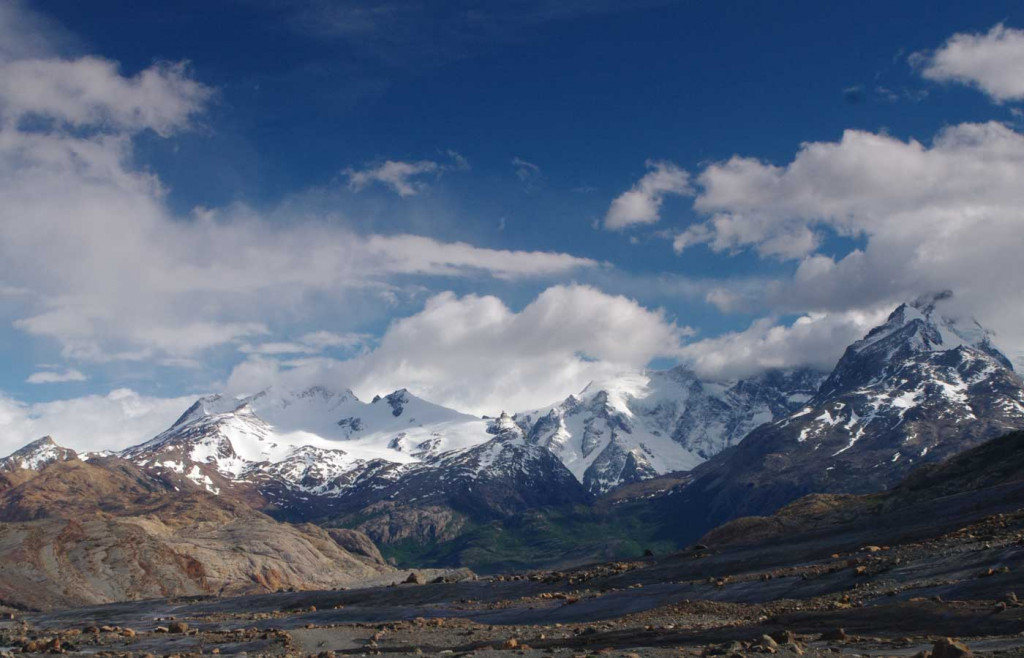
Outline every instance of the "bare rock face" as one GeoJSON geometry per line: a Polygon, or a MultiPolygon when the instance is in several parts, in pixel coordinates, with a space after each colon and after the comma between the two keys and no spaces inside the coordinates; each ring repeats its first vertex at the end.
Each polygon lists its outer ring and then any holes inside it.
{"type": "Polygon", "coordinates": [[[465,517],[449,507],[441,505],[404,506],[391,501],[383,501],[368,506],[361,511],[361,515],[369,515],[367,519],[361,522],[358,528],[373,540],[382,544],[388,544],[407,539],[411,539],[422,542],[437,541],[446,541],[456,537],[465,524],[465,517]]]}
{"type": "Polygon", "coordinates": [[[366,534],[355,530],[339,528],[332,528],[327,530],[328,534],[340,547],[354,555],[366,558],[378,564],[386,563],[378,548],[366,534]]]}
{"type": "Polygon", "coordinates": [[[391,571],[369,539],[354,531],[339,531],[336,536],[316,526],[280,523],[240,502],[179,483],[172,485],[143,472],[125,460],[110,458],[87,462],[74,458],[50,462],[35,470],[15,469],[0,475],[0,543],[0,601],[38,609],[182,595],[258,593],[283,589],[325,589],[355,585],[391,571]]]}

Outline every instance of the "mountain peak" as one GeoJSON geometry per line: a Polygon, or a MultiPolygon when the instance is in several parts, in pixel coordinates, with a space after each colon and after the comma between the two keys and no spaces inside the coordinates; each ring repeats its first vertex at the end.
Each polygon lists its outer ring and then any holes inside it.
{"type": "Polygon", "coordinates": [[[0,461],[0,469],[9,470],[15,469],[34,470],[40,470],[47,465],[60,461],[66,461],[77,458],[77,452],[60,446],[49,436],[45,436],[26,445],[0,461]]]}
{"type": "Polygon", "coordinates": [[[895,368],[911,359],[924,358],[930,354],[960,349],[985,354],[1007,370],[1013,370],[1009,360],[991,344],[991,332],[972,319],[966,320],[942,313],[940,306],[953,296],[947,291],[921,296],[910,303],[903,303],[896,307],[883,324],[873,328],[860,340],[850,345],[819,392],[818,399],[827,399],[841,391],[865,385],[879,377],[883,369],[895,368]]]}
{"type": "Polygon", "coordinates": [[[874,352],[886,352],[893,356],[893,350],[908,349],[913,352],[944,351],[963,346],[976,348],[1007,361],[991,344],[992,332],[983,327],[973,318],[965,319],[942,313],[938,305],[952,298],[952,293],[944,291],[922,296],[912,302],[901,304],[894,309],[885,322],[869,331],[864,338],[851,345],[845,358],[852,352],[858,354],[874,352]]]}

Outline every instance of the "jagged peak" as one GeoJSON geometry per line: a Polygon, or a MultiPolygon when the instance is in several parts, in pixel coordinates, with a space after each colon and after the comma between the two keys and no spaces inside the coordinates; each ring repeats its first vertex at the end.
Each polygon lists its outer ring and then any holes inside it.
{"type": "Polygon", "coordinates": [[[865,352],[893,336],[899,335],[899,342],[910,347],[915,351],[945,351],[962,345],[982,350],[993,356],[1001,357],[1001,361],[1009,362],[991,345],[992,332],[982,326],[973,318],[959,318],[942,311],[941,306],[953,298],[953,292],[946,290],[923,295],[908,303],[901,303],[890,314],[884,323],[870,330],[863,338],[849,347],[855,353],[865,352]]]}
{"type": "Polygon", "coordinates": [[[1011,363],[991,342],[992,333],[972,318],[966,320],[943,312],[942,306],[953,298],[949,290],[920,296],[912,302],[899,304],[890,314],[884,323],[871,329],[862,339],[850,345],[819,391],[817,398],[824,401],[839,392],[875,379],[879,373],[879,369],[897,365],[907,359],[916,358],[932,353],[943,353],[960,350],[966,353],[983,354],[1008,370],[1013,370],[1011,363]]]}
{"type": "Polygon", "coordinates": [[[499,416],[491,421],[487,428],[487,432],[504,438],[510,437],[519,438],[523,436],[523,429],[518,425],[513,417],[503,410],[499,416]]]}

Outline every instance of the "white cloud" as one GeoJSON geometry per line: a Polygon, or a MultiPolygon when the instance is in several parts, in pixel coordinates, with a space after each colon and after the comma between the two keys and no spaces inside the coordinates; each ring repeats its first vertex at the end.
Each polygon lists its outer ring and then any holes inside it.
{"type": "Polygon", "coordinates": [[[748,329],[690,343],[682,349],[683,359],[691,363],[698,374],[711,379],[727,379],[744,378],[771,368],[810,367],[826,371],[831,370],[847,345],[861,338],[873,327],[883,321],[891,308],[887,307],[872,311],[854,311],[826,313],[814,313],[802,316],[789,325],[779,324],[772,318],[763,318],[754,322],[748,329]]]}
{"type": "Polygon", "coordinates": [[[183,62],[157,64],[128,79],[121,75],[115,62],[95,57],[84,57],[76,60],[49,59],[34,59],[0,62],[0,112],[4,122],[11,126],[27,115],[36,115],[53,119],[74,127],[101,126],[119,130],[136,131],[149,128],[161,135],[168,135],[187,126],[190,118],[201,111],[212,94],[212,90],[191,78],[183,62]]]}
{"type": "Polygon", "coordinates": [[[379,165],[361,170],[348,169],[343,173],[349,178],[349,186],[352,190],[359,191],[374,183],[385,184],[401,197],[406,197],[416,195],[426,187],[426,183],[419,179],[428,174],[434,174],[441,170],[438,162],[430,161],[406,162],[389,160],[379,165]]]}
{"type": "Polygon", "coordinates": [[[725,283],[711,300],[732,308],[766,308],[779,313],[873,309],[916,297],[924,292],[951,289],[959,312],[971,315],[997,332],[997,343],[1013,354],[1024,350],[1024,264],[1019,256],[1024,243],[1024,135],[998,123],[954,125],[941,130],[929,144],[860,131],[846,131],[840,141],[803,144],[790,164],[779,166],[740,156],[708,167],[696,179],[701,189],[694,206],[710,219],[685,231],[675,244],[683,249],[699,242],[724,253],[752,248],[762,255],[797,261],[794,275],[757,289],[731,290],[725,283]],[[819,253],[817,236],[830,232],[852,238],[864,245],[841,257],[819,253]]]}
{"type": "Polygon", "coordinates": [[[301,362],[302,368],[283,369],[279,362],[264,358],[253,358],[236,368],[228,384],[231,392],[251,392],[280,381],[292,386],[320,381],[349,386],[364,397],[405,387],[431,401],[472,412],[489,414],[544,405],[581,389],[592,380],[647,366],[653,357],[678,355],[683,337],[691,332],[666,319],[662,311],[650,310],[625,297],[608,295],[591,287],[576,285],[550,287],[519,312],[512,310],[496,297],[442,293],[430,299],[420,313],[393,322],[373,351],[345,362],[318,359],[301,362]]]}
{"type": "Polygon", "coordinates": [[[571,271],[575,269],[596,267],[600,264],[590,259],[581,258],[562,253],[532,251],[534,252],[483,249],[461,242],[441,243],[429,238],[411,235],[384,236],[376,235],[361,241],[360,252],[371,258],[378,259],[379,264],[367,263],[367,268],[379,267],[392,274],[424,274],[453,276],[486,273],[497,278],[510,280],[527,277],[548,276],[571,271]]]}
{"type": "Polygon", "coordinates": [[[27,383],[36,384],[53,383],[74,382],[86,381],[87,377],[81,372],[75,369],[67,369],[62,371],[50,370],[44,370],[31,374],[26,380],[27,383]]]}
{"type": "Polygon", "coordinates": [[[656,223],[660,218],[660,210],[665,197],[669,195],[692,195],[689,174],[671,162],[649,161],[645,164],[649,170],[632,188],[614,199],[605,217],[604,224],[606,229],[617,230],[640,224],[656,223]]]}
{"type": "Polygon", "coordinates": [[[295,342],[267,342],[254,345],[246,344],[240,346],[239,350],[244,353],[268,356],[279,355],[317,354],[328,348],[333,348],[345,350],[352,350],[363,347],[373,339],[368,334],[351,332],[342,334],[322,330],[304,334],[295,342]]]}
{"type": "MultiPolygon", "coordinates": [[[[496,250],[402,234],[360,236],[340,217],[312,217],[288,211],[272,218],[240,205],[222,209],[199,209],[190,217],[177,216],[168,209],[161,181],[133,163],[133,135],[146,127],[164,136],[187,129],[211,96],[211,90],[191,78],[182,64],[160,64],[131,77],[121,76],[115,63],[94,58],[73,59],[41,58],[0,61],[0,245],[0,294],[19,292],[19,314],[13,326],[32,335],[56,340],[66,358],[85,361],[148,360],[163,364],[196,365],[199,354],[218,346],[273,339],[267,318],[274,319],[274,332],[308,322],[314,309],[334,306],[357,295],[361,302],[372,296],[387,305],[395,295],[391,279],[398,276],[493,277],[505,280],[549,276],[597,266],[594,261],[556,253],[496,250]],[[54,120],[26,128],[16,119],[30,114],[54,120]]],[[[469,167],[464,157],[449,150],[450,164],[435,164],[437,171],[469,167]]],[[[395,185],[413,185],[398,175],[395,185]]]]}
{"type": "Polygon", "coordinates": [[[1024,30],[1009,28],[999,23],[983,34],[958,33],[952,36],[943,46],[931,53],[915,53],[910,60],[920,66],[923,77],[936,81],[960,83],[976,87],[998,102],[1024,100],[1024,30]]]}
{"type": "Polygon", "coordinates": [[[151,438],[171,425],[178,416],[194,402],[197,396],[186,396],[175,398],[156,398],[141,395],[129,389],[117,389],[106,395],[91,395],[85,397],[32,404],[25,404],[0,395],[0,455],[9,454],[31,441],[47,435],[52,436],[60,445],[81,451],[104,449],[121,449],[151,438]]]}
{"type": "Polygon", "coordinates": [[[348,179],[348,185],[351,190],[359,192],[373,184],[383,184],[401,197],[409,197],[420,193],[428,187],[427,179],[431,177],[436,178],[448,171],[465,171],[471,169],[467,159],[456,151],[449,149],[444,152],[452,162],[444,163],[428,160],[409,162],[391,160],[361,169],[348,168],[342,172],[348,179]]]}
{"type": "Polygon", "coordinates": [[[254,345],[244,344],[239,347],[240,352],[248,354],[271,355],[296,354],[312,354],[319,351],[310,346],[298,343],[286,342],[270,342],[254,345]]]}
{"type": "Polygon", "coordinates": [[[349,332],[341,334],[323,330],[306,333],[300,339],[301,343],[312,347],[318,350],[329,348],[352,349],[362,348],[373,339],[369,334],[363,333],[349,332]]]}

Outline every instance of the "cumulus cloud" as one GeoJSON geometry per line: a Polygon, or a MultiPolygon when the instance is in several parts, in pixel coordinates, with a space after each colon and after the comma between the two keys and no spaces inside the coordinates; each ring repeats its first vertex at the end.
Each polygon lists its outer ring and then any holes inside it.
{"type": "Polygon", "coordinates": [[[550,287],[520,311],[512,310],[497,297],[442,293],[431,298],[420,313],[394,321],[372,351],[344,362],[320,359],[288,364],[264,358],[253,358],[236,368],[228,384],[232,392],[251,392],[279,382],[293,387],[317,381],[348,385],[361,395],[368,396],[405,387],[427,399],[462,410],[488,414],[543,405],[582,389],[590,381],[646,366],[654,357],[676,355],[690,330],[667,319],[662,311],[647,309],[630,298],[609,295],[591,287],[579,285],[550,287]]]}
{"type": "Polygon", "coordinates": [[[614,199],[604,219],[605,228],[613,230],[623,229],[639,224],[650,224],[660,220],[660,211],[665,197],[669,195],[689,195],[693,193],[689,173],[670,162],[656,161],[648,161],[646,165],[649,171],[630,189],[614,199]]]}
{"type": "Polygon", "coordinates": [[[920,66],[923,77],[937,81],[959,83],[976,87],[997,102],[1024,100],[1024,30],[1009,28],[1001,23],[991,28],[987,33],[957,33],[934,52],[915,53],[910,60],[920,66]]]}
{"type": "Polygon", "coordinates": [[[151,438],[171,425],[177,417],[195,401],[196,395],[171,398],[157,398],[145,396],[128,389],[117,389],[105,395],[92,395],[73,399],[27,404],[0,395],[0,456],[9,454],[31,441],[47,435],[52,436],[60,445],[81,451],[101,449],[121,449],[151,438]]]}
{"type": "Polygon", "coordinates": [[[794,275],[757,290],[731,291],[725,285],[715,299],[730,307],[767,308],[778,312],[837,311],[874,308],[880,304],[893,304],[933,290],[953,289],[957,306],[997,332],[997,341],[1012,353],[1024,346],[1024,266],[1019,257],[1024,214],[1024,135],[995,122],[947,126],[928,143],[861,131],[847,130],[840,141],[803,144],[791,163],[781,166],[741,156],[708,166],[698,177],[699,192],[694,207],[709,216],[708,221],[689,228],[676,238],[676,248],[684,249],[700,242],[721,253],[752,249],[762,255],[794,261],[797,265],[794,275]],[[843,256],[819,253],[820,236],[829,233],[849,237],[864,244],[843,256]]]}
{"type": "Polygon", "coordinates": [[[769,317],[758,319],[747,329],[693,342],[683,347],[682,358],[691,364],[701,376],[714,380],[726,380],[748,377],[768,369],[777,368],[809,367],[825,371],[831,370],[847,345],[863,337],[870,329],[883,321],[891,308],[885,307],[867,311],[858,310],[828,313],[813,313],[801,316],[790,324],[778,324],[774,318],[769,317]]]}
{"type": "Polygon", "coordinates": [[[87,377],[82,372],[76,369],[67,369],[62,371],[56,370],[44,370],[31,374],[26,380],[27,383],[36,384],[53,383],[74,382],[86,381],[87,377]]]}

